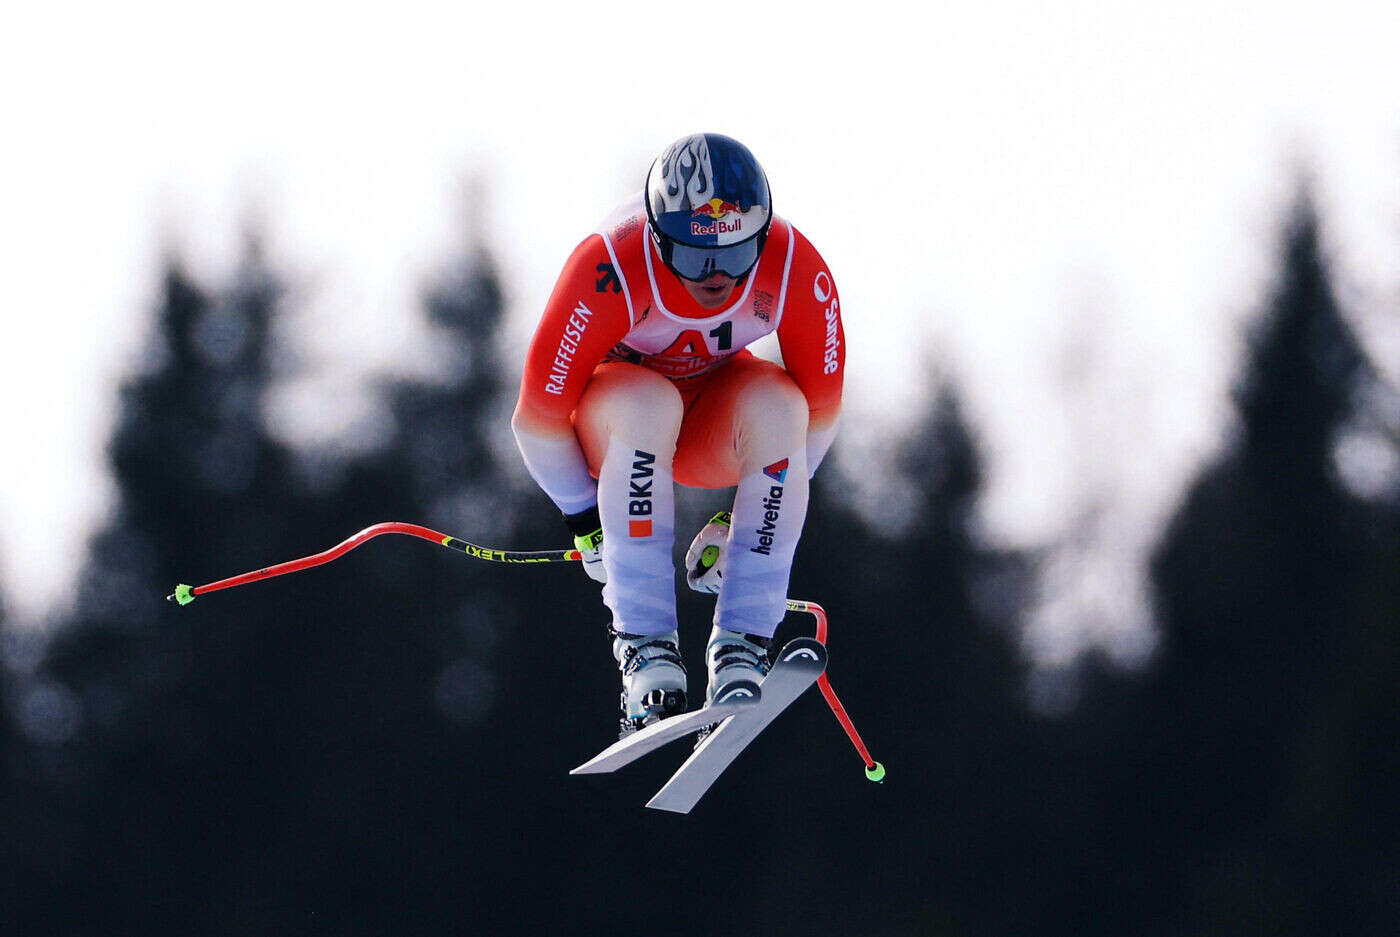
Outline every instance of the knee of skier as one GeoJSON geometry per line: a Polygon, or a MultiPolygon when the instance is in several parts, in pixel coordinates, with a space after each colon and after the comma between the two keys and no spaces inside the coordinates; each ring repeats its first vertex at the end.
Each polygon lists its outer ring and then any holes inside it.
{"type": "Polygon", "coordinates": [[[789,376],[784,373],[774,375],[747,388],[739,401],[736,432],[740,461],[746,471],[752,471],[792,455],[805,447],[809,412],[806,397],[789,376]]]}
{"type": "Polygon", "coordinates": [[[658,453],[673,453],[683,416],[683,404],[679,392],[667,378],[648,369],[633,365],[619,364],[598,373],[585,391],[578,408],[576,426],[591,463],[601,458],[609,440],[616,437],[658,453]]]}

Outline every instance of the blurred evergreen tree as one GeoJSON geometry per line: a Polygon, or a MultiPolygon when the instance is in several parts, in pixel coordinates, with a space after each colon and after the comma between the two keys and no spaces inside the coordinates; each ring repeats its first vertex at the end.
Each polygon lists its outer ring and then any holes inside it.
{"type": "Polygon", "coordinates": [[[78,821],[71,811],[58,809],[52,783],[70,775],[71,761],[62,749],[78,722],[77,698],[61,683],[34,672],[44,645],[44,634],[37,626],[10,616],[0,588],[0,707],[0,821],[5,832],[5,846],[0,851],[0,906],[6,920],[28,921],[28,904],[35,899],[35,890],[54,880],[71,855],[78,821]]]}
{"type": "MultiPolygon", "coordinates": [[[[996,902],[983,901],[989,869],[1005,861],[1003,836],[1021,834],[1013,791],[1025,781],[1019,766],[1026,725],[1016,627],[1026,599],[1030,570],[1028,557],[987,544],[978,526],[977,502],[983,487],[983,460],[953,384],[944,382],[931,396],[926,412],[905,438],[893,440],[875,503],[853,503],[849,493],[870,488],[847,476],[845,463],[834,459],[818,475],[790,592],[822,603],[831,615],[831,678],[872,750],[891,771],[886,787],[878,789],[860,779],[860,765],[821,699],[814,692],[766,743],[745,756],[766,781],[764,805],[777,829],[796,830],[762,860],[763,867],[787,866],[800,903],[824,901],[832,882],[841,882],[841,902],[824,904],[823,933],[851,933],[879,920],[885,932],[996,931],[1015,918],[1017,903],[1009,893],[996,902]],[[803,821],[811,804],[821,803],[821,823],[803,821]]],[[[780,637],[811,631],[810,619],[792,614],[780,637]]],[[[780,931],[784,920],[776,915],[766,923],[780,931]]]]}
{"type": "MultiPolygon", "coordinates": [[[[329,628],[318,664],[343,690],[313,704],[327,710],[326,725],[340,736],[342,764],[327,764],[313,780],[321,804],[316,813],[284,833],[284,854],[302,854],[309,843],[344,856],[346,863],[297,865],[297,903],[339,909],[346,932],[373,933],[398,928],[406,911],[421,920],[505,912],[499,887],[510,840],[528,832],[508,807],[531,803],[531,786],[559,787],[560,757],[533,738],[524,756],[547,769],[517,762],[510,773],[501,773],[526,744],[519,729],[538,720],[546,692],[531,646],[516,647],[522,636],[521,596],[546,580],[579,570],[500,566],[397,537],[371,542],[326,571],[338,610],[318,607],[329,628]],[[347,864],[377,882],[376,889],[347,888],[347,864]]],[[[343,533],[383,520],[411,520],[487,546],[535,545],[546,527],[558,543],[563,529],[499,464],[503,447],[510,446],[509,415],[515,391],[503,378],[499,345],[504,306],[499,276],[486,250],[478,244],[434,279],[424,298],[434,364],[431,380],[391,379],[377,389],[391,418],[380,446],[347,466],[335,485],[321,493],[326,511],[340,518],[343,533]]]]}
{"type": "Polygon", "coordinates": [[[0,784],[4,784],[11,775],[10,765],[15,753],[12,712],[14,707],[10,674],[11,666],[10,657],[11,629],[3,581],[0,581],[0,784]]]}
{"type": "Polygon", "coordinates": [[[1154,558],[1153,575],[1164,641],[1135,734],[1142,802],[1152,807],[1149,831],[1159,894],[1182,894],[1172,906],[1168,933],[1337,933],[1381,933],[1400,916],[1394,822],[1377,823],[1374,792],[1399,781],[1394,755],[1378,755],[1375,747],[1397,723],[1395,622],[1381,623],[1397,607],[1394,522],[1378,524],[1375,511],[1345,491],[1335,471],[1335,446],[1361,390],[1376,378],[1336,301],[1313,201],[1303,190],[1287,217],[1278,284],[1249,337],[1247,362],[1234,391],[1239,426],[1226,451],[1193,485],[1154,558]]]}
{"type": "Polygon", "coordinates": [[[285,451],[263,430],[262,403],[270,377],[271,328],[281,289],[263,259],[259,239],[251,236],[230,287],[211,294],[197,285],[174,257],[166,261],[157,327],[137,375],[125,383],[109,453],[119,492],[110,520],[91,539],[70,618],[57,627],[40,675],[77,699],[77,721],[53,754],[68,760],[60,788],[69,824],[55,828],[54,847],[63,857],[31,905],[48,927],[69,933],[112,932],[139,926],[185,926],[203,904],[226,857],[253,845],[266,822],[267,796],[280,769],[261,743],[269,705],[278,703],[265,664],[276,646],[282,617],[265,603],[234,596],[182,610],[161,600],[178,579],[228,573],[231,566],[285,554],[304,513],[292,492],[285,451]]]}
{"type": "Polygon", "coordinates": [[[27,880],[26,859],[22,856],[27,840],[20,831],[22,791],[20,777],[26,770],[26,753],[22,747],[22,739],[15,727],[14,713],[19,704],[11,672],[10,654],[11,628],[8,618],[3,583],[0,583],[0,821],[12,837],[12,842],[21,847],[0,851],[0,902],[0,908],[11,904],[21,897],[15,893],[27,880]]]}
{"type": "MultiPolygon", "coordinates": [[[[955,389],[946,383],[935,395],[920,432],[904,443],[897,462],[904,483],[917,494],[908,535],[877,550],[888,559],[900,624],[891,640],[915,644],[918,652],[882,658],[882,666],[894,670],[884,688],[890,723],[922,717],[927,722],[908,737],[917,744],[907,768],[923,783],[923,797],[905,811],[917,841],[910,844],[911,895],[934,887],[945,894],[963,925],[977,932],[1013,932],[1024,912],[1013,895],[991,902],[985,892],[988,872],[1008,862],[1007,843],[1023,837],[1029,821],[1027,787],[1036,776],[1025,768],[1029,726],[1023,687],[1026,673],[1019,646],[1019,622],[1028,602],[1032,568],[1030,556],[988,544],[980,531],[977,505],[984,483],[983,460],[955,389]]],[[[941,918],[925,916],[926,926],[935,927],[941,918]]]]}
{"type": "MultiPolygon", "coordinates": [[[[517,492],[496,469],[496,448],[509,416],[494,348],[502,312],[498,275],[483,250],[470,253],[425,298],[441,366],[434,382],[390,381],[380,388],[391,418],[369,453],[326,471],[325,458],[291,453],[268,435],[262,413],[275,345],[272,325],[282,291],[252,239],[230,286],[213,294],[197,286],[175,260],[167,264],[156,337],[140,372],[121,389],[122,407],[110,450],[120,495],[111,520],[92,540],[74,611],[55,636],[40,676],[77,702],[77,725],[51,748],[66,764],[57,859],[41,872],[21,913],[70,933],[109,933],[134,926],[237,933],[287,931],[321,908],[344,913],[359,932],[378,932],[409,903],[425,913],[464,896],[442,893],[440,877],[392,900],[364,882],[395,882],[414,867],[437,876],[490,860],[458,842],[447,848],[434,822],[463,812],[461,785],[481,771],[462,772],[462,753],[488,750],[481,733],[499,713],[499,688],[509,684],[494,662],[513,659],[504,643],[515,619],[503,594],[523,588],[528,570],[500,569],[397,537],[376,541],[330,567],[217,594],[182,610],[160,600],[177,580],[205,581],[323,549],[370,522],[412,519],[492,544],[513,538],[517,492]]],[[[485,865],[467,879],[497,899],[485,865]]],[[[473,798],[464,821],[496,807],[473,798]]]]}
{"type": "MultiPolygon", "coordinates": [[[[37,780],[17,829],[15,922],[24,932],[425,933],[464,923],[482,932],[573,934],[646,928],[689,907],[676,932],[713,932],[696,906],[742,907],[754,928],[815,934],[1044,931],[1061,933],[1324,932],[1326,922],[1393,919],[1396,823],[1373,809],[1400,780],[1395,751],[1397,504],[1364,504],[1337,483],[1334,448],[1360,384],[1374,380],[1332,297],[1312,207],[1302,199],[1289,225],[1281,283],[1256,331],[1237,393],[1241,432],[1190,492],[1155,561],[1163,634],[1160,669],[1142,679],[1095,677],[1078,712],[1053,724],[1027,716],[1016,624],[1025,604],[1033,558],[986,544],[975,521],[983,464],[953,388],[944,385],[894,459],[882,507],[849,503],[854,486],[835,460],[819,475],[790,590],[831,612],[832,679],[891,778],[883,790],[869,786],[819,696],[805,697],[728,772],[690,823],[639,808],[680,759],[678,751],[608,779],[570,779],[564,772],[609,741],[617,690],[597,587],[575,567],[498,567],[400,538],[379,539],[332,566],[211,597],[181,611],[159,600],[179,578],[202,580],[317,551],[376,520],[415,520],[482,543],[536,548],[565,542],[556,512],[528,478],[509,440],[510,388],[501,365],[502,285],[479,241],[424,294],[435,358],[434,379],[382,381],[384,416],[371,449],[328,472],[267,436],[262,417],[281,290],[253,240],[231,285],[206,292],[172,262],[166,272],[158,335],[140,373],[125,385],[111,453],[121,495],[111,522],[94,537],[75,606],[30,687],[40,689],[23,750],[37,780]],[[758,886],[774,900],[741,902],[758,886]]],[[[683,640],[696,663],[710,603],[684,598],[683,640]]],[[[778,637],[810,631],[810,620],[791,615],[778,637]]],[[[0,751],[19,751],[5,722],[0,751]]]]}
{"type": "MultiPolygon", "coordinates": [[[[8,612],[3,582],[0,582],[0,804],[10,805],[13,801],[9,794],[11,782],[21,769],[19,763],[23,756],[19,749],[20,737],[15,728],[13,714],[18,703],[11,674],[11,656],[12,626],[9,621],[8,612]]],[[[0,874],[9,871],[0,865],[0,874]]]]}

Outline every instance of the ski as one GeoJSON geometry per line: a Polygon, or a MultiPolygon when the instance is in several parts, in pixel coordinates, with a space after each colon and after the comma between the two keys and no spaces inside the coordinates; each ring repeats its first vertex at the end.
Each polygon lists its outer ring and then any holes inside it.
{"type": "Polygon", "coordinates": [[[770,672],[761,684],[762,699],[730,717],[699,744],[689,758],[647,804],[650,808],[680,813],[688,813],[724,771],[758,734],[820,677],[826,668],[827,656],[825,646],[814,639],[805,637],[792,640],[780,651],[770,672]]]}
{"type": "Polygon", "coordinates": [[[759,703],[761,696],[761,687],[749,680],[740,680],[726,686],[723,693],[706,707],[660,720],[629,735],[613,744],[588,761],[571,770],[570,775],[607,773],[612,772],[677,739],[732,716],[759,703]]]}

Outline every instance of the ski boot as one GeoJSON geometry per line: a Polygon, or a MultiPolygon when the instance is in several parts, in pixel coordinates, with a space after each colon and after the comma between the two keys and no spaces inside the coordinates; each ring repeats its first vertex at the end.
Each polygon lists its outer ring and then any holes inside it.
{"type": "MultiPolygon", "coordinates": [[[[770,670],[769,649],[773,639],[730,631],[714,625],[707,644],[706,657],[708,671],[707,706],[725,686],[736,680],[747,680],[760,685],[770,670]]],[[[699,733],[696,741],[697,747],[719,723],[705,727],[699,733]]]]}
{"type": "Polygon", "coordinates": [[[678,649],[678,631],[657,635],[639,635],[615,632],[612,650],[622,675],[620,739],[643,727],[664,718],[686,712],[687,674],[678,649]]]}

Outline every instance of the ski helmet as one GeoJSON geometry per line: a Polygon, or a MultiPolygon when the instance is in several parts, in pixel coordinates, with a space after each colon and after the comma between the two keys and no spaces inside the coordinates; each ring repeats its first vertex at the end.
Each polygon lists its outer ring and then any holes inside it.
{"type": "Polygon", "coordinates": [[[707,133],[687,136],[672,143],[652,164],[647,177],[645,196],[650,231],[664,264],[673,272],[686,280],[701,281],[717,272],[741,279],[754,267],[764,246],[772,219],[771,196],[765,172],[748,149],[739,142],[721,134],[707,133]]]}

